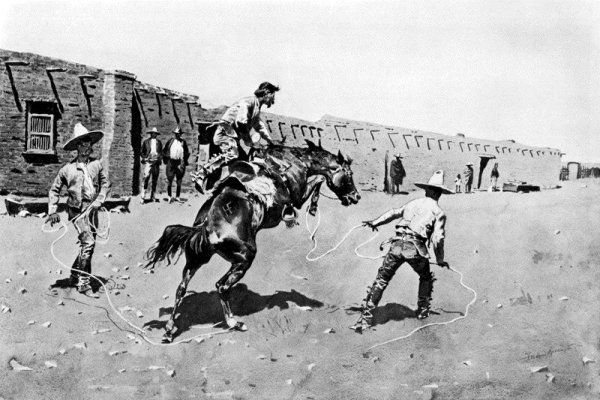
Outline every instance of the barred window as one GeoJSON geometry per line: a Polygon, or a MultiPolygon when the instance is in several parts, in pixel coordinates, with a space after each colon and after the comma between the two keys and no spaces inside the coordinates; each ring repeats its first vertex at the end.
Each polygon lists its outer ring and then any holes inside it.
{"type": "Polygon", "coordinates": [[[56,104],[51,102],[28,102],[27,111],[26,154],[55,154],[56,141],[55,137],[56,123],[56,117],[60,118],[60,114],[57,111],[56,104]]]}
{"type": "Polygon", "coordinates": [[[54,134],[53,130],[54,122],[54,115],[40,114],[29,114],[28,131],[27,152],[54,153],[54,145],[53,140],[54,134]]]}

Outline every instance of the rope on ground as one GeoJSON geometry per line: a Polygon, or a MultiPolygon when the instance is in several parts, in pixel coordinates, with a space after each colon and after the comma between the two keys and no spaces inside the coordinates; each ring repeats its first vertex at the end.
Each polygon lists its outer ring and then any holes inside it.
{"type": "Polygon", "coordinates": [[[436,322],[427,324],[414,329],[407,334],[372,346],[368,348],[365,352],[365,354],[378,347],[397,341],[405,339],[411,336],[415,333],[428,327],[435,326],[444,325],[448,325],[462,319],[464,319],[468,316],[470,307],[476,302],[477,298],[477,292],[463,282],[463,274],[459,271],[451,267],[449,267],[450,270],[456,273],[460,276],[460,284],[469,291],[473,293],[473,299],[467,304],[466,309],[464,314],[451,320],[443,322],[436,322]]]}
{"type": "MultiPolygon", "coordinates": [[[[309,232],[310,238],[313,242],[313,248],[309,251],[305,257],[307,261],[315,261],[320,259],[334,251],[345,241],[354,230],[363,226],[362,224],[358,225],[352,227],[334,247],[328,250],[323,254],[317,257],[311,258],[310,255],[317,247],[318,243],[315,235],[320,225],[321,217],[320,211],[317,207],[317,222],[315,228],[311,231],[308,220],[309,213],[307,208],[305,215],[305,219],[307,231],[309,232]]],[[[378,256],[367,256],[359,254],[358,249],[375,239],[379,235],[377,233],[366,241],[362,243],[354,249],[356,255],[362,258],[374,260],[383,257],[382,255],[378,256]]]]}
{"type": "MultiPolygon", "coordinates": [[[[442,325],[447,325],[466,318],[468,315],[470,307],[477,301],[477,292],[463,282],[463,274],[459,271],[449,266],[448,267],[450,270],[456,273],[460,276],[460,284],[469,291],[473,293],[473,299],[468,303],[464,314],[451,320],[444,322],[436,322],[427,324],[416,328],[407,334],[378,344],[372,346],[365,351],[365,354],[375,348],[400,340],[405,339],[411,336],[415,333],[428,327],[442,325]]],[[[315,261],[334,251],[345,241],[352,231],[362,226],[363,225],[357,225],[351,228],[344,236],[341,241],[332,248],[316,258],[309,258],[309,254],[313,252],[317,247],[317,243],[315,235],[320,225],[320,211],[317,209],[318,214],[317,219],[317,223],[313,231],[310,230],[308,222],[308,210],[307,208],[306,217],[306,226],[314,245],[305,258],[309,261],[315,261]]],[[[358,251],[358,249],[375,239],[379,235],[377,233],[371,237],[371,238],[357,246],[354,251],[358,257],[374,260],[385,257],[384,255],[376,256],[367,256],[361,255],[358,251]]]]}
{"type": "MultiPolygon", "coordinates": [[[[103,289],[109,304],[115,314],[123,321],[132,328],[148,343],[155,346],[171,346],[189,342],[197,338],[230,332],[231,329],[220,330],[213,332],[205,333],[170,343],[155,342],[146,335],[146,331],[132,323],[120,313],[114,305],[109,294],[109,289],[105,286],[104,282],[95,276],[84,271],[78,270],[78,273],[82,273],[99,282],[103,289]]],[[[56,256],[54,246],[68,233],[68,227],[67,223],[61,221],[61,225],[57,228],[52,230],[45,230],[45,222],[41,227],[42,232],[47,233],[55,233],[64,228],[63,233],[50,244],[50,251],[54,260],[64,268],[69,271],[69,267],[66,265],[56,256]]],[[[97,233],[97,236],[101,237],[105,240],[104,243],[108,241],[110,229],[110,218],[107,209],[103,207],[97,210],[99,212],[106,212],[108,221],[104,232],[97,233]]],[[[87,214],[87,209],[79,215],[67,222],[71,222],[87,214]]],[[[216,323],[211,326],[206,328],[213,328],[220,323],[216,323]]],[[[92,226],[95,230],[97,228],[92,222],[92,226]]]]}

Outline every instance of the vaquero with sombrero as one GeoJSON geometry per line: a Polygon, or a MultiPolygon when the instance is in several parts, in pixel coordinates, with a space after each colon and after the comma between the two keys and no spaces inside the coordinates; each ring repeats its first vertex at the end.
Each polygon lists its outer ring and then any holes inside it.
{"type": "Polygon", "coordinates": [[[392,209],[372,221],[364,221],[363,225],[377,231],[377,227],[399,218],[395,235],[386,242],[391,243],[390,248],[363,303],[361,316],[355,325],[350,328],[360,333],[369,328],[373,325],[373,311],[379,303],[386,288],[397,270],[404,262],[408,263],[419,276],[419,285],[416,317],[423,320],[429,316],[434,277],[430,270],[429,253],[427,247],[428,243],[435,256],[436,264],[442,267],[448,267],[448,263],[444,261],[444,244],[446,216],[440,207],[438,201],[442,194],[453,194],[454,192],[444,186],[444,172],[440,170],[434,173],[427,183],[414,183],[425,190],[425,197],[413,200],[398,209],[392,209]]]}
{"type": "Polygon", "coordinates": [[[46,221],[53,225],[60,222],[60,217],[57,212],[60,192],[62,188],[66,186],[68,197],[67,204],[69,221],[72,221],[78,233],[80,248],[79,253],[72,266],[70,279],[70,283],[75,286],[79,292],[88,295],[92,295],[92,289],[88,275],[82,274],[78,271],[84,271],[91,275],[91,261],[95,246],[96,230],[98,223],[97,211],[103,204],[110,190],[110,183],[105,173],[101,162],[90,157],[93,151],[92,146],[103,138],[103,131],[88,131],[81,123],[77,123],[74,128],[72,138],[63,146],[66,151],[77,151],[77,157],[60,169],[50,188],[48,198],[48,217],[46,221]]]}
{"type": "Polygon", "coordinates": [[[150,201],[155,201],[155,194],[160,168],[161,160],[163,156],[163,150],[161,141],[157,137],[160,133],[155,126],[151,129],[147,129],[146,133],[150,134],[150,137],[144,140],[141,147],[141,162],[143,166],[143,189],[140,199],[140,203],[144,204],[147,191],[150,179],[152,180],[151,184],[150,201]]]}

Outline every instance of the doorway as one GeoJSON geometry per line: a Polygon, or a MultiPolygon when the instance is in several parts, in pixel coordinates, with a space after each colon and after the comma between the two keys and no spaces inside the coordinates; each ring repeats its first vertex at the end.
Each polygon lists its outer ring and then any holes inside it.
{"type": "Polygon", "coordinates": [[[483,173],[488,164],[491,159],[495,159],[496,157],[492,155],[479,155],[480,159],[479,170],[478,178],[477,189],[481,188],[483,173]]]}
{"type": "Polygon", "coordinates": [[[131,189],[132,195],[138,195],[140,191],[141,157],[141,148],[142,126],[141,117],[137,101],[135,96],[132,96],[131,117],[132,116],[130,137],[133,154],[133,164],[132,187],[131,189]]]}

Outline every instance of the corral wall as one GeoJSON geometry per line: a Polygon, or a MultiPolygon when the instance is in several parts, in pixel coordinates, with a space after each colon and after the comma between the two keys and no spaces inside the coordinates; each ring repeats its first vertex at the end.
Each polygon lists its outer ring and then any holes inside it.
{"type": "MultiPolygon", "coordinates": [[[[140,145],[147,136],[146,130],[155,126],[161,133],[159,139],[165,144],[175,126],[180,125],[191,152],[189,173],[194,167],[198,153],[198,135],[201,123],[218,119],[224,109],[204,110],[197,97],[137,81],[135,75],[122,71],[109,71],[38,55],[0,50],[0,187],[1,192],[45,196],[60,167],[75,156],[61,149],[70,136],[76,123],[81,122],[89,129],[102,129],[105,133],[103,140],[94,148],[106,166],[113,188],[112,195],[138,194],[141,185],[140,145]],[[33,102],[45,102],[52,105],[55,114],[54,151],[46,154],[30,154],[27,150],[28,128],[28,105],[33,102]]],[[[453,136],[326,116],[315,122],[264,112],[263,117],[275,140],[284,140],[287,145],[304,146],[305,140],[320,141],[325,148],[335,153],[339,150],[354,160],[353,169],[357,186],[364,190],[383,190],[384,162],[387,153],[390,162],[395,154],[401,153],[407,176],[402,189],[412,191],[414,182],[426,182],[435,170],[444,169],[446,186],[451,186],[457,173],[463,174],[466,162],[474,163],[474,188],[478,186],[481,156],[490,158],[481,176],[481,189],[487,188],[491,168],[496,161],[499,165],[500,181],[517,180],[542,186],[557,185],[561,171],[561,152],[557,149],[528,146],[510,141],[488,141],[461,135],[453,136]]],[[[163,164],[158,187],[159,193],[166,190],[165,168],[163,164]]],[[[183,184],[184,191],[194,190],[191,181],[187,176],[183,184]]]]}

